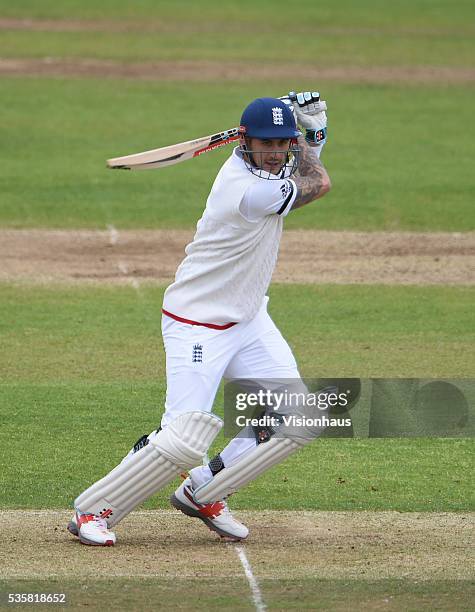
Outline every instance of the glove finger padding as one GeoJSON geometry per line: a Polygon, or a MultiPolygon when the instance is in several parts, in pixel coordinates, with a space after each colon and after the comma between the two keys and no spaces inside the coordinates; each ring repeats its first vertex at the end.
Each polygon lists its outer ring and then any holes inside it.
{"type": "Polygon", "coordinates": [[[301,92],[296,94],[292,92],[288,94],[294,103],[294,107],[299,109],[303,113],[307,115],[314,115],[326,110],[327,106],[325,101],[320,100],[320,96],[319,92],[301,92]]]}
{"type": "Polygon", "coordinates": [[[327,110],[327,105],[325,101],[320,100],[320,96],[319,92],[301,92],[299,93],[291,92],[287,95],[279,97],[290,109],[295,116],[298,117],[303,114],[306,115],[314,115],[327,110]]]}
{"type": "Polygon", "coordinates": [[[322,145],[326,142],[327,124],[327,117],[326,113],[327,105],[325,101],[321,100],[319,92],[299,92],[301,93],[290,92],[289,97],[293,105],[297,121],[306,131],[305,140],[313,146],[322,145]]]}
{"type": "Polygon", "coordinates": [[[327,106],[326,102],[320,99],[320,93],[307,91],[297,93],[292,91],[287,95],[279,98],[290,108],[298,124],[306,130],[305,138],[308,143],[313,146],[320,146],[326,143],[327,129],[327,116],[326,114],[327,106]]]}

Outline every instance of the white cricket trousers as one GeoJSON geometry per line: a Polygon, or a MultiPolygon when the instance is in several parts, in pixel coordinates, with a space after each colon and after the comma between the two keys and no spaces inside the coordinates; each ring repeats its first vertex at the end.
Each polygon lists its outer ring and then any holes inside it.
{"type": "MultiPolygon", "coordinates": [[[[239,323],[223,331],[180,322],[166,315],[162,315],[162,332],[166,355],[166,368],[167,386],[165,410],[161,423],[162,429],[182,413],[194,410],[211,411],[221,379],[296,379],[300,377],[295,359],[289,346],[267,312],[268,297],[266,296],[259,311],[251,321],[239,323]]],[[[250,438],[237,437],[233,439],[220,454],[224,464],[229,467],[255,447],[256,441],[250,438]]]]}

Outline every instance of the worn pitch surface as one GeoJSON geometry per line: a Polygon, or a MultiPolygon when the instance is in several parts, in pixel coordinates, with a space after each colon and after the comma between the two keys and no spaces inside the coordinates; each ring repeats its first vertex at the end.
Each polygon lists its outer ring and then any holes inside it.
{"type": "MultiPolygon", "coordinates": [[[[475,233],[355,232],[288,230],[283,233],[278,265],[272,282],[311,283],[445,285],[470,285],[475,283],[475,233]]],[[[129,278],[159,282],[165,284],[171,282],[179,263],[184,256],[184,247],[193,237],[192,230],[140,230],[130,231],[0,230],[0,281],[79,282],[123,283],[129,278]]]]}
{"type": "MultiPolygon", "coordinates": [[[[239,512],[238,517],[250,526],[251,534],[245,545],[225,544],[199,522],[172,511],[139,511],[132,514],[117,528],[119,543],[113,548],[84,547],[64,529],[71,513],[63,510],[6,510],[0,512],[2,543],[0,551],[0,607],[10,592],[65,593],[68,609],[117,609],[142,610],[153,601],[154,608],[160,610],[280,610],[297,609],[366,610],[437,609],[470,610],[473,579],[473,540],[475,513],[320,512],[256,511],[239,512]],[[253,579],[246,578],[239,556],[244,551],[253,579]]],[[[55,609],[59,607],[42,604],[42,609],[55,609]]]]}
{"type": "MultiPolygon", "coordinates": [[[[304,511],[241,511],[236,515],[249,526],[251,533],[245,545],[249,560],[259,578],[304,578],[308,577],[376,580],[392,578],[466,580],[473,577],[473,564],[475,513],[326,512],[304,511]]],[[[63,510],[2,510],[0,516],[3,543],[0,552],[0,561],[3,578],[100,577],[165,577],[172,574],[180,578],[193,577],[234,577],[242,572],[234,552],[200,522],[172,510],[138,511],[131,514],[116,529],[118,544],[112,549],[97,549],[82,545],[65,530],[71,513],[63,510]]]]}

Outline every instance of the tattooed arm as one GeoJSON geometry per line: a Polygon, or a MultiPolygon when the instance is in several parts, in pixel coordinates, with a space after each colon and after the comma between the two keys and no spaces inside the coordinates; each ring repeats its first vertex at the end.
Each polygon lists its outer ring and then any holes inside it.
{"type": "Polygon", "coordinates": [[[304,136],[299,136],[298,141],[300,151],[297,172],[293,179],[297,186],[298,190],[297,196],[292,206],[292,210],[303,206],[323,196],[330,190],[331,186],[330,179],[323,165],[313,149],[305,140],[304,136]]]}

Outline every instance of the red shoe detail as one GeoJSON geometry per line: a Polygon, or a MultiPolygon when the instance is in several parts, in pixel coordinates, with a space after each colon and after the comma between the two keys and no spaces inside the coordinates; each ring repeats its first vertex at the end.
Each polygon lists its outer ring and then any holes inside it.
{"type": "Polygon", "coordinates": [[[224,503],[219,501],[201,506],[199,510],[200,513],[209,518],[216,518],[221,514],[224,507],[224,503]]]}
{"type": "Polygon", "coordinates": [[[82,524],[95,520],[95,515],[93,514],[76,514],[76,518],[78,531],[82,524]]]}
{"type": "Polygon", "coordinates": [[[208,518],[214,518],[218,517],[221,513],[224,507],[224,503],[219,501],[203,505],[201,505],[195,502],[192,496],[189,492],[185,486],[184,491],[185,496],[189,499],[197,509],[199,513],[208,518]]]}
{"type": "Polygon", "coordinates": [[[113,514],[113,511],[110,509],[108,509],[100,513],[100,517],[104,519],[106,519],[113,514]]]}

